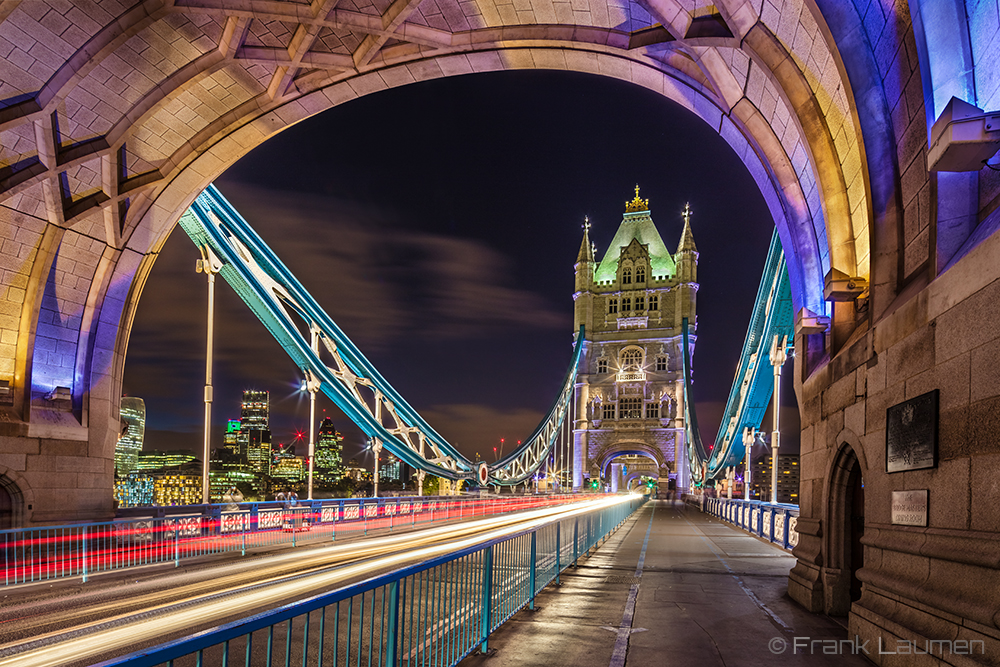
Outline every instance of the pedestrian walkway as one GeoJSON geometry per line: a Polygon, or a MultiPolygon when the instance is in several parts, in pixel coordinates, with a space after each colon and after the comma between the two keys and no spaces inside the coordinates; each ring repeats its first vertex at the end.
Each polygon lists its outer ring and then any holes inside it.
{"type": "Polygon", "coordinates": [[[523,610],[490,636],[489,647],[497,652],[489,656],[474,654],[460,664],[469,666],[500,667],[532,666],[639,667],[662,665],[735,666],[774,665],[847,666],[870,664],[854,644],[847,640],[847,631],[832,618],[808,613],[786,596],[787,574],[796,561],[790,554],[689,507],[664,501],[651,501],[595,553],[564,573],[561,586],[550,586],[536,598],[536,611],[523,610]]]}

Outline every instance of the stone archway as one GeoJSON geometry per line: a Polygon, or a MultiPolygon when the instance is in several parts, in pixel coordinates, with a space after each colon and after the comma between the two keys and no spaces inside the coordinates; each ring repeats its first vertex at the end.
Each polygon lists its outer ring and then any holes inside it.
{"type": "MultiPolygon", "coordinates": [[[[238,7],[219,0],[185,3],[142,0],[117,15],[102,7],[65,19],[55,3],[11,1],[0,10],[0,32],[26,57],[7,61],[15,75],[4,77],[0,109],[0,226],[9,230],[3,252],[12,268],[0,277],[8,302],[1,325],[0,380],[11,382],[14,403],[0,437],[49,439],[67,443],[57,454],[32,451],[29,456],[65,458],[88,479],[59,489],[76,513],[39,509],[28,520],[45,521],[104,517],[110,513],[111,458],[116,440],[122,370],[136,304],[159,247],[194,196],[238,158],[286,127],[341,103],[384,89],[441,77],[500,70],[557,69],[612,77],[654,90],[700,117],[729,142],[759,186],[785,244],[795,304],[824,315],[823,279],[832,268],[852,276],[869,277],[872,228],[867,162],[886,157],[866,144],[864,133],[887,134],[888,110],[875,117],[885,122],[863,130],[851,106],[854,92],[824,14],[837,12],[798,0],[759,10],[736,0],[713,4],[711,12],[637,3],[597,5],[595,12],[561,12],[543,0],[529,14],[502,12],[492,0],[457,3],[442,13],[411,0],[381,10],[318,2],[307,5],[250,1],[238,7]],[[39,42],[54,47],[45,60],[28,56],[39,42]],[[69,399],[48,400],[60,386],[68,390],[69,399]],[[52,33],[69,22],[75,29],[52,33]]],[[[854,310],[837,306],[834,347],[854,323],[854,310]]],[[[860,16],[839,14],[836,25],[862,26],[860,16]]]]}

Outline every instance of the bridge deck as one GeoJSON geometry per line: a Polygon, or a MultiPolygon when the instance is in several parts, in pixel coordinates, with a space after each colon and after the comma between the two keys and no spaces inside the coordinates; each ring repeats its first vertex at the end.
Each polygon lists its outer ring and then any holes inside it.
{"type": "MultiPolygon", "coordinates": [[[[474,653],[461,664],[493,667],[578,665],[584,667],[669,664],[742,665],[807,664],[811,667],[871,664],[860,655],[850,655],[846,630],[831,618],[808,613],[786,596],[787,574],[796,560],[789,554],[693,509],[657,500],[648,504],[594,554],[563,574],[561,587],[550,586],[536,598],[537,611],[522,610],[490,637],[489,646],[498,652],[489,658],[474,653]],[[794,637],[827,641],[805,646],[793,654],[794,637]],[[833,648],[832,640],[844,640],[835,654],[823,654],[833,648]],[[628,628],[630,599],[635,599],[630,633],[628,628]],[[777,657],[770,647],[785,650],[777,657]]],[[[868,652],[875,653],[879,647],[867,646],[868,652]]]]}

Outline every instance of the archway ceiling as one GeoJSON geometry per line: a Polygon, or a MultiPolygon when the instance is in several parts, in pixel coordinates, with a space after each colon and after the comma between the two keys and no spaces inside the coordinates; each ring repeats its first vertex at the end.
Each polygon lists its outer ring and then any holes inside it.
{"type": "MultiPolygon", "coordinates": [[[[501,69],[536,68],[590,71],[629,80],[661,92],[709,121],[745,160],[785,235],[783,241],[801,250],[792,278],[815,295],[815,284],[832,265],[853,275],[868,276],[869,214],[857,123],[850,110],[849,90],[823,30],[799,0],[764,0],[764,4],[727,0],[714,7],[698,0],[510,0],[316,0],[312,2],[253,0],[148,0],[132,5],[116,1],[7,0],[0,12],[0,203],[121,249],[150,205],[175,176],[231,133],[273,112],[272,132],[357,95],[437,76],[501,69]],[[327,95],[320,103],[311,94],[320,89],[327,95]]],[[[163,234],[152,232],[133,248],[147,251],[163,234]]],[[[248,149],[224,157],[208,181],[248,149]]],[[[823,309],[823,302],[799,296],[800,305],[823,309]]]]}

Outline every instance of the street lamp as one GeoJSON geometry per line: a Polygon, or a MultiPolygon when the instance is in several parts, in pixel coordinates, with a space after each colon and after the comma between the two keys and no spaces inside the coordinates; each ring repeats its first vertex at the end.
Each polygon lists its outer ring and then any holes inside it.
{"type": "Polygon", "coordinates": [[[309,434],[308,453],[308,499],[312,501],[313,497],[314,460],[315,454],[315,407],[316,395],[320,387],[320,381],[309,370],[305,370],[305,388],[309,392],[310,398],[309,434]]]}
{"type": "Polygon", "coordinates": [[[378,498],[379,482],[379,473],[378,466],[380,453],[382,449],[382,443],[373,437],[369,439],[369,449],[374,452],[375,457],[373,479],[374,488],[373,497],[378,498]]]}
{"type": "Polygon", "coordinates": [[[204,403],[205,407],[204,426],[203,460],[202,483],[202,503],[206,504],[210,503],[209,470],[211,418],[211,406],[213,399],[213,380],[212,375],[214,331],[214,310],[215,276],[221,269],[222,263],[212,250],[208,244],[199,247],[202,258],[196,261],[196,272],[206,274],[208,281],[207,331],[206,358],[206,378],[204,392],[204,403]]]}

